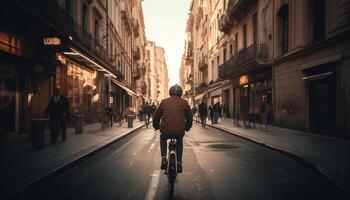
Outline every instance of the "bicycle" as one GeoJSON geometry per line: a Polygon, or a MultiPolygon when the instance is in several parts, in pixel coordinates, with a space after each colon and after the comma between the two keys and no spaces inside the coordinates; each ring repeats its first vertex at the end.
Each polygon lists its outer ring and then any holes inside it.
{"type": "Polygon", "coordinates": [[[176,153],[177,146],[176,144],[177,142],[175,138],[171,138],[168,147],[168,161],[167,168],[165,174],[166,174],[168,178],[169,194],[170,199],[172,199],[174,191],[174,186],[177,175],[177,151],[176,153]]]}

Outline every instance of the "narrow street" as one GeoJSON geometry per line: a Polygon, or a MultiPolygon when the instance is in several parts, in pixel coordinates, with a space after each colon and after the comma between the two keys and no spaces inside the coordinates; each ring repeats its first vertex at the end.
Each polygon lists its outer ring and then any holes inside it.
{"type": "MultiPolygon", "coordinates": [[[[301,166],[283,155],[270,151],[232,135],[209,128],[203,129],[197,122],[184,140],[184,172],[179,175],[175,187],[174,199],[340,199],[332,191],[330,186],[307,173],[301,166]]],[[[159,168],[160,163],[159,136],[150,128],[143,128],[130,135],[99,153],[84,161],[61,175],[18,196],[14,199],[155,199],[168,199],[167,184],[167,178],[159,168]]]]}

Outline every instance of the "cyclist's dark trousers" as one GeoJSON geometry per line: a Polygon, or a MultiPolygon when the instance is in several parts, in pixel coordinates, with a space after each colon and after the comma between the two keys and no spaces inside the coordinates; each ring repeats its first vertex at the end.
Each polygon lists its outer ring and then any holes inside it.
{"type": "Polygon", "coordinates": [[[183,136],[175,136],[169,137],[162,135],[160,137],[160,142],[161,156],[166,156],[167,152],[167,139],[174,138],[176,139],[177,143],[177,160],[180,162],[182,162],[183,148],[183,136]]]}

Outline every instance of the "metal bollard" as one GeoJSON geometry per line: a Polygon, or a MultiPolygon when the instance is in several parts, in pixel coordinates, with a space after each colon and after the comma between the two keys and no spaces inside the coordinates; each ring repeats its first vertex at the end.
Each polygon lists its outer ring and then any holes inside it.
{"type": "Polygon", "coordinates": [[[82,134],[83,132],[83,121],[84,115],[77,115],[75,121],[75,133],[78,134],[82,134]]]}
{"type": "Polygon", "coordinates": [[[35,149],[41,149],[45,148],[45,132],[48,120],[49,119],[32,119],[31,122],[31,128],[32,148],[35,149]]]}
{"type": "Polygon", "coordinates": [[[127,118],[128,124],[128,128],[133,128],[133,122],[134,116],[132,115],[128,115],[127,118]]]}

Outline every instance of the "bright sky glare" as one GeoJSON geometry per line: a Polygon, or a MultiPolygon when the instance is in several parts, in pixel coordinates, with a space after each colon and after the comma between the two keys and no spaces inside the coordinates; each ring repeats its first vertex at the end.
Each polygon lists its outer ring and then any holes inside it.
{"type": "Polygon", "coordinates": [[[147,40],[154,41],[156,45],[164,48],[166,56],[166,62],[168,67],[169,83],[169,87],[179,82],[179,71],[181,63],[181,59],[183,52],[184,47],[184,43],[186,35],[185,31],[186,29],[186,22],[188,14],[190,0],[143,0],[143,9],[145,21],[146,35],[147,40]]]}

